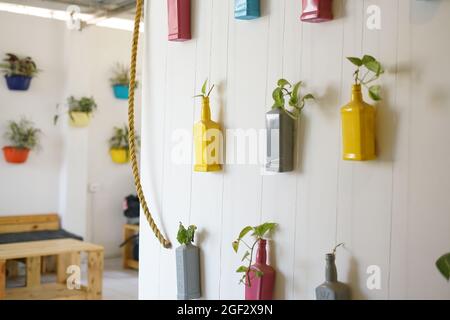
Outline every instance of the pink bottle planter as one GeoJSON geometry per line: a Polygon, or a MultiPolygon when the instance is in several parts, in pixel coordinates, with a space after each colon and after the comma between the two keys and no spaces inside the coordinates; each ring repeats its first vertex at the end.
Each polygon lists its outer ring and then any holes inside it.
{"type": "Polygon", "coordinates": [[[302,0],[303,8],[301,18],[302,21],[307,22],[318,23],[328,21],[333,19],[332,6],[332,0],[302,0]]]}
{"type": "Polygon", "coordinates": [[[167,0],[168,10],[168,27],[169,33],[168,37],[169,41],[186,41],[191,39],[191,11],[190,7],[191,5],[190,0],[167,0]]]}
{"type": "Polygon", "coordinates": [[[260,240],[256,257],[256,262],[252,265],[251,269],[256,269],[262,272],[263,276],[258,278],[254,271],[250,271],[246,282],[245,293],[245,300],[272,300],[275,282],[275,270],[271,266],[267,265],[266,240],[260,240]]]}

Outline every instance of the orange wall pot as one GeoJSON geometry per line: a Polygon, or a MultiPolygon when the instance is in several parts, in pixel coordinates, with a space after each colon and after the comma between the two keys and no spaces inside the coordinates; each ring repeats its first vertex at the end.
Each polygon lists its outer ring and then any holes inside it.
{"type": "Polygon", "coordinates": [[[8,163],[12,163],[17,164],[23,163],[27,161],[30,150],[26,148],[7,147],[3,147],[3,151],[5,159],[8,163]]]}

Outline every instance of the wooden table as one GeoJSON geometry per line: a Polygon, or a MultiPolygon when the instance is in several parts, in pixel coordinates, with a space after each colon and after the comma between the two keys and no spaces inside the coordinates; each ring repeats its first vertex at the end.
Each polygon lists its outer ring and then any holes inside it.
{"type": "Polygon", "coordinates": [[[103,259],[103,247],[78,240],[68,239],[39,241],[5,244],[0,245],[0,299],[10,299],[15,300],[36,299],[40,300],[57,299],[101,299],[102,295],[103,259]],[[26,287],[16,288],[6,288],[6,262],[13,259],[26,259],[26,287]],[[69,289],[67,285],[67,278],[71,275],[66,273],[68,266],[74,265],[80,266],[80,252],[87,252],[88,256],[88,285],[79,287],[81,289],[69,289]],[[57,256],[57,283],[41,284],[41,259],[46,256],[57,256]]]}
{"type": "MultiPolygon", "coordinates": [[[[134,260],[132,251],[134,242],[129,242],[123,246],[123,266],[126,270],[128,268],[138,270],[139,268],[139,261],[135,260],[134,260]]],[[[139,225],[125,224],[123,227],[123,239],[124,241],[128,239],[139,232],[139,225]]]]}

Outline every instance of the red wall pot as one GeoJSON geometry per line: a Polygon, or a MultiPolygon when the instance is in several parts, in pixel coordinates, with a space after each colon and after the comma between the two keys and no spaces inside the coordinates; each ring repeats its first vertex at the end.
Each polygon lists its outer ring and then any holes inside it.
{"type": "Polygon", "coordinates": [[[169,41],[186,41],[191,39],[191,5],[190,0],[167,0],[168,10],[168,29],[169,33],[168,37],[169,41]]]}
{"type": "Polygon", "coordinates": [[[301,17],[301,21],[308,22],[318,23],[328,21],[333,19],[332,6],[332,0],[302,0],[303,8],[301,17]]]}
{"type": "Polygon", "coordinates": [[[3,150],[4,155],[5,159],[8,163],[12,163],[17,164],[23,163],[27,161],[29,153],[30,150],[26,148],[4,147],[3,150]]]}

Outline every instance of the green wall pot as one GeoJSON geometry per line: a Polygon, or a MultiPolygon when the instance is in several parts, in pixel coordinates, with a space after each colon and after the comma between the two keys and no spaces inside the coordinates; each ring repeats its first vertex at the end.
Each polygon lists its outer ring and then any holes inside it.
{"type": "Polygon", "coordinates": [[[176,260],[177,282],[177,298],[180,300],[185,300],[198,299],[201,297],[200,274],[200,261],[199,248],[194,245],[191,244],[187,245],[182,245],[176,249],[176,260]]]}
{"type": "Polygon", "coordinates": [[[281,109],[277,108],[266,113],[267,146],[266,164],[265,165],[266,171],[280,173],[294,171],[294,155],[295,133],[295,120],[290,117],[286,112],[281,109]]]}

